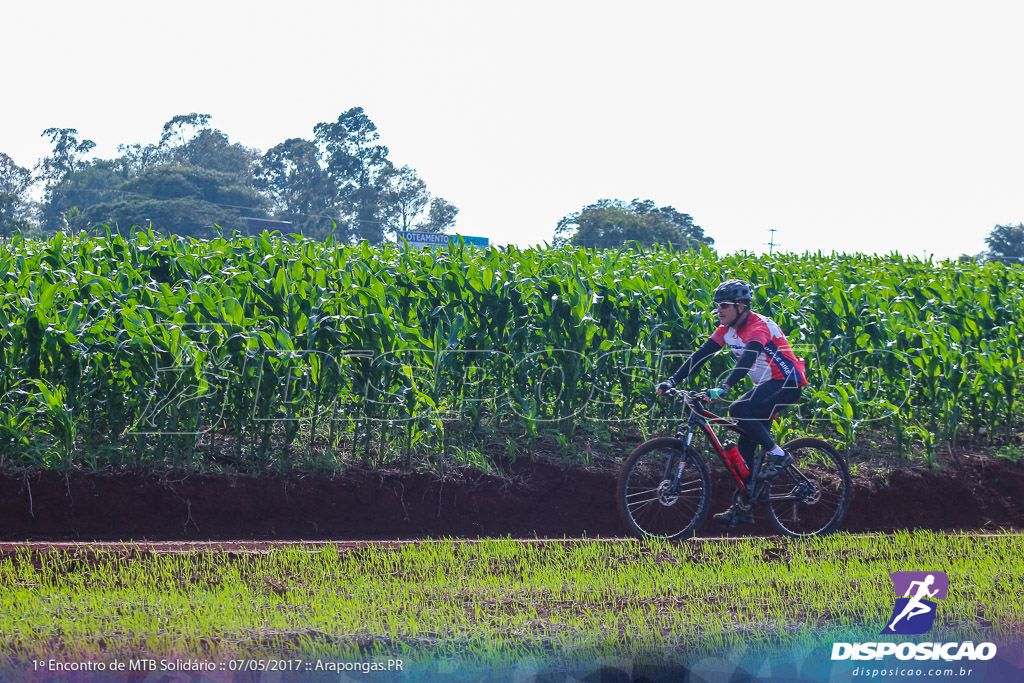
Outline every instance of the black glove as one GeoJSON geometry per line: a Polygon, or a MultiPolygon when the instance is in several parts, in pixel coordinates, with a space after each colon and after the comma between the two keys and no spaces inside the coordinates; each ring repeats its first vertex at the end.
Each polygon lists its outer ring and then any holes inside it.
{"type": "Polygon", "coordinates": [[[664,395],[667,391],[672,389],[675,385],[674,381],[670,378],[661,382],[658,386],[656,391],[658,396],[664,395]]]}

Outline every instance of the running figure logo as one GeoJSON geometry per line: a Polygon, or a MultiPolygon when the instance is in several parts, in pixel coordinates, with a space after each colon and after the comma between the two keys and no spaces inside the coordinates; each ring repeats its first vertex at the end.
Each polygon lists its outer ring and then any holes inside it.
{"type": "Polygon", "coordinates": [[[934,571],[932,572],[894,572],[890,574],[896,594],[902,596],[896,599],[893,614],[882,634],[896,634],[907,635],[922,634],[930,630],[934,622],[937,603],[927,598],[944,600],[947,596],[949,582],[946,573],[934,571]]]}

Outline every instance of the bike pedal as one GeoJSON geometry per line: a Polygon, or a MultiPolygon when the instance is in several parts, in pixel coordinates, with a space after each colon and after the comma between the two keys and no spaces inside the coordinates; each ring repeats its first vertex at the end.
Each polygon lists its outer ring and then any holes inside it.
{"type": "Polygon", "coordinates": [[[750,524],[754,523],[753,510],[741,510],[732,507],[722,512],[714,514],[713,518],[717,521],[727,525],[728,528],[733,528],[741,522],[750,524]]]}
{"type": "Polygon", "coordinates": [[[733,510],[731,508],[727,510],[713,515],[714,519],[719,522],[725,524],[730,528],[734,527],[737,523],[736,516],[733,510]]]}

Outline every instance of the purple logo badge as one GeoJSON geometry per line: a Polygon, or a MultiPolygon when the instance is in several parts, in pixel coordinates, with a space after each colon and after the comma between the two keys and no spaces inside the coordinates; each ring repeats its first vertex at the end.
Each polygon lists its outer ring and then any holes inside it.
{"type": "Polygon", "coordinates": [[[929,572],[891,572],[891,576],[897,597],[892,616],[881,634],[896,634],[907,635],[922,634],[931,629],[935,618],[937,603],[931,599],[943,600],[947,597],[949,582],[947,575],[943,572],[933,571],[929,572]]]}

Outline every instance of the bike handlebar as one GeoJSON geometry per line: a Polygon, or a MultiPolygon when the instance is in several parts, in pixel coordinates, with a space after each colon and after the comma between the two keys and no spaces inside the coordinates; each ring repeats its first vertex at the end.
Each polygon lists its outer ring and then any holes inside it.
{"type": "Polygon", "coordinates": [[[710,396],[706,392],[692,391],[681,389],[672,388],[665,391],[664,395],[674,398],[681,397],[686,403],[691,405],[695,402],[707,402],[711,400],[710,396]]]}

